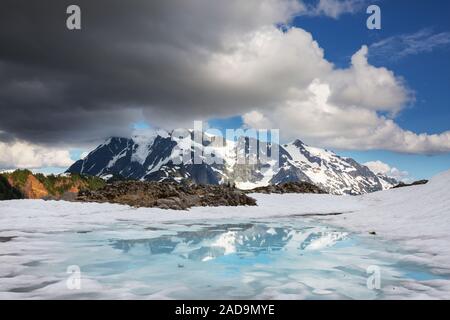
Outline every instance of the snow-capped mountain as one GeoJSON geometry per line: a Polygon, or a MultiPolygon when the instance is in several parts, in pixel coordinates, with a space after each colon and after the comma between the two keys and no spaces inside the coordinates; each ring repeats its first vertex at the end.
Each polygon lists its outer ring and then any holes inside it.
{"type": "MultiPolygon", "coordinates": [[[[264,162],[258,161],[254,164],[239,164],[236,159],[236,154],[250,148],[249,138],[236,141],[224,140],[223,145],[218,146],[214,142],[216,137],[204,134],[202,143],[195,142],[194,133],[189,137],[182,139],[172,138],[171,134],[159,131],[149,135],[137,135],[130,138],[112,137],[91,152],[85,158],[74,163],[66,172],[78,173],[108,178],[114,176],[118,176],[128,179],[151,181],[180,181],[188,179],[196,183],[211,184],[234,183],[240,189],[251,189],[256,187],[294,181],[303,181],[312,183],[333,194],[362,194],[390,188],[397,183],[390,178],[377,175],[368,168],[358,163],[354,159],[341,157],[330,151],[308,146],[299,140],[279,146],[279,155],[275,160],[264,162]],[[193,159],[180,161],[179,147],[189,150],[194,154],[194,150],[204,151],[207,147],[209,151],[218,161],[208,165],[204,160],[202,164],[194,164],[193,159]]],[[[270,154],[273,147],[269,145],[266,155],[270,154]]],[[[260,152],[262,150],[260,142],[256,141],[260,152]]]]}

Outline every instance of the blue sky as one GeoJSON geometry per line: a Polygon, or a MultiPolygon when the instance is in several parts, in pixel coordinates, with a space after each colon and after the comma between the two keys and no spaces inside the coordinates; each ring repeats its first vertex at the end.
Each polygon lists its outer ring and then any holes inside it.
{"type": "MultiPolygon", "coordinates": [[[[326,17],[298,17],[293,24],[308,30],[325,50],[325,56],[328,60],[341,67],[348,66],[350,56],[364,44],[370,45],[384,39],[405,34],[412,34],[425,29],[432,29],[433,33],[450,32],[450,20],[448,16],[450,9],[450,1],[443,0],[427,1],[396,0],[375,2],[380,6],[382,14],[382,30],[369,30],[361,27],[368,15],[364,12],[353,14],[343,15],[337,19],[333,19],[326,17]]],[[[414,104],[403,110],[396,120],[404,128],[416,132],[439,133],[450,129],[450,46],[444,46],[434,49],[430,52],[421,52],[396,59],[388,57],[369,57],[369,62],[374,65],[386,67],[404,78],[409,88],[413,89],[416,97],[414,104]]],[[[341,154],[352,157],[361,162],[380,160],[390,165],[409,172],[415,179],[428,178],[439,172],[449,169],[450,165],[450,154],[427,156],[402,154],[380,150],[363,152],[335,150],[341,154]]]]}

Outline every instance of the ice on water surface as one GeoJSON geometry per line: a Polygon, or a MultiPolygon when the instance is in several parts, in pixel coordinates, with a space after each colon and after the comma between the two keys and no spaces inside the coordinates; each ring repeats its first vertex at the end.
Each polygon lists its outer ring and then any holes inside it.
{"type": "Polygon", "coordinates": [[[403,253],[388,243],[359,238],[343,230],[318,224],[310,220],[290,217],[273,219],[223,220],[162,222],[149,224],[123,220],[98,229],[41,233],[28,233],[1,243],[0,298],[128,298],[249,299],[306,299],[370,299],[387,298],[394,294],[415,296],[415,291],[411,284],[426,286],[427,281],[441,280],[422,267],[400,262],[403,253]],[[372,290],[367,287],[367,267],[377,265],[381,271],[381,290],[372,290]],[[79,266],[81,273],[81,288],[72,290],[67,288],[67,266],[79,266]]]}

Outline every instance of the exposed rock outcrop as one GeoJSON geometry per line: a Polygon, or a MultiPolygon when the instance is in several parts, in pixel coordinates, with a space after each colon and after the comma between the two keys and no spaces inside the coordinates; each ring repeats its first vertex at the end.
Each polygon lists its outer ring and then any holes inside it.
{"type": "Polygon", "coordinates": [[[23,192],[27,199],[42,199],[49,196],[49,192],[48,191],[42,183],[31,174],[27,177],[23,191],[23,192]]]}
{"type": "Polygon", "coordinates": [[[408,184],[402,182],[392,188],[400,188],[413,186],[418,185],[423,185],[428,183],[430,181],[426,180],[418,180],[420,181],[416,181],[408,184]]]}
{"type": "Polygon", "coordinates": [[[86,202],[103,202],[124,204],[136,207],[155,207],[165,209],[170,209],[183,210],[197,206],[231,206],[256,205],[256,200],[248,196],[242,191],[232,187],[224,185],[198,185],[181,183],[161,182],[124,181],[109,184],[95,191],[87,190],[80,191],[76,200],[86,202]]]}
{"type": "Polygon", "coordinates": [[[273,193],[277,194],[292,193],[306,193],[323,194],[327,193],[315,185],[310,183],[304,182],[289,182],[277,185],[272,185],[261,187],[246,191],[249,193],[264,193],[268,194],[273,193]]]}

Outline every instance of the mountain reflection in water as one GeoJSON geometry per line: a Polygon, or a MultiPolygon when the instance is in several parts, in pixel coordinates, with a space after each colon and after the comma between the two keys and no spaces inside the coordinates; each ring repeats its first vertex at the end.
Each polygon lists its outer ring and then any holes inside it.
{"type": "Polygon", "coordinates": [[[200,225],[194,226],[194,231],[180,231],[175,234],[164,234],[151,238],[110,240],[112,248],[121,250],[125,253],[136,252],[153,255],[166,254],[178,254],[187,259],[199,261],[206,261],[230,254],[245,256],[282,250],[286,248],[291,242],[295,242],[296,250],[302,251],[315,250],[330,246],[347,238],[347,232],[327,231],[322,228],[307,227],[297,228],[286,226],[272,226],[260,223],[240,223],[236,224],[200,225]]]}

